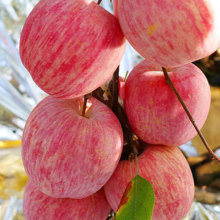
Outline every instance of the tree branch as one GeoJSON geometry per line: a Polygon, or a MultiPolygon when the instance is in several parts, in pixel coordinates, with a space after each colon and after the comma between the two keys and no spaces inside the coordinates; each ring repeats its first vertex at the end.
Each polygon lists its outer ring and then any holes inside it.
{"type": "Polygon", "coordinates": [[[119,120],[121,124],[123,130],[125,141],[127,143],[124,147],[125,150],[123,152],[122,158],[135,159],[136,161],[136,171],[138,172],[137,158],[139,151],[138,153],[139,147],[139,141],[136,137],[136,136],[131,127],[128,120],[125,112],[118,102],[119,84],[119,66],[118,66],[113,75],[113,77],[110,84],[110,91],[112,95],[112,105],[111,107],[113,112],[115,113],[119,120]]]}

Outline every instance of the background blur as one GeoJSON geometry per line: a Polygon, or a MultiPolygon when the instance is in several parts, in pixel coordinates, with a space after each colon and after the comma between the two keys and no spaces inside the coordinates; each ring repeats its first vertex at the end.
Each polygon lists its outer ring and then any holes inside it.
{"type": "MultiPolygon", "coordinates": [[[[28,178],[25,173],[22,163],[20,151],[22,131],[26,120],[28,116],[34,107],[45,95],[35,84],[32,80],[29,74],[20,61],[18,49],[21,30],[26,18],[38,0],[0,0],[0,219],[7,220],[23,219],[22,210],[22,200],[24,188],[28,178]]],[[[206,151],[201,141],[196,137],[191,142],[181,146],[181,148],[189,162],[194,176],[196,186],[195,201],[189,214],[185,219],[204,220],[202,219],[219,220],[220,218],[220,164],[214,161],[210,161],[206,151]]],[[[211,85],[212,99],[211,109],[206,123],[202,130],[209,143],[220,157],[220,64],[220,51],[218,51],[211,56],[196,62],[196,63],[206,75],[211,85]]],[[[120,66],[120,75],[125,76],[126,72],[131,70],[142,58],[134,51],[130,45],[127,45],[126,53],[120,66]]],[[[103,0],[102,6],[112,13],[112,5],[109,0],[103,0]]]]}

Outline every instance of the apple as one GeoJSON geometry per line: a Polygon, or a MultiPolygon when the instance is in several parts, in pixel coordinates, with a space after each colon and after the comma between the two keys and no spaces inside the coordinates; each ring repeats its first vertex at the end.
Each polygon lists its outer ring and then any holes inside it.
{"type": "Polygon", "coordinates": [[[125,39],[118,22],[117,18],[98,5],[92,0],[41,0],[34,8],[28,17],[22,30],[20,42],[20,56],[24,65],[30,73],[37,85],[47,93],[55,97],[68,99],[82,96],[93,91],[110,79],[113,73],[119,64],[124,52],[125,46],[125,39]]]}
{"type": "Polygon", "coordinates": [[[44,219],[51,220],[87,220],[85,219],[94,220],[105,220],[110,212],[111,209],[109,205],[106,200],[104,190],[102,189],[96,193],[86,198],[82,199],[69,199],[71,198],[59,199],[50,197],[39,191],[33,183],[29,181],[25,189],[23,201],[23,210],[24,216],[26,220],[46,220],[44,219]]]}
{"type": "MultiPolygon", "coordinates": [[[[124,105],[127,116],[131,126],[139,138],[150,144],[157,144],[173,146],[178,146],[185,143],[193,138],[197,133],[182,106],[170,86],[166,83],[164,75],[159,65],[154,64],[143,61],[132,70],[125,84],[125,94],[124,105]]],[[[199,68],[192,64],[187,64],[182,66],[168,69],[168,75],[188,108],[199,129],[201,129],[207,117],[209,111],[211,98],[209,85],[206,78],[199,68]]]]}
{"type": "Polygon", "coordinates": [[[24,166],[29,177],[39,189],[41,191],[51,197],[62,198],[68,197],[78,199],[87,197],[98,191],[107,181],[113,173],[117,165],[121,155],[123,144],[123,132],[119,121],[109,107],[92,97],[88,102],[85,117],[81,116],[82,112],[83,98],[77,98],[72,100],[58,99],[51,96],[48,96],[39,103],[31,113],[27,121],[23,132],[22,141],[22,156],[24,166]]]}
{"type": "Polygon", "coordinates": [[[160,66],[171,67],[186,64],[205,57],[212,53],[220,47],[220,0],[164,0],[118,0],[118,10],[117,8],[119,22],[125,36],[132,46],[147,60],[162,65],[160,66]]]}
{"type": "MultiPolygon", "coordinates": [[[[155,204],[154,206],[152,220],[181,220],[186,215],[190,208],[194,197],[194,182],[190,168],[186,160],[180,150],[175,147],[155,145],[149,145],[138,158],[139,174],[141,176],[150,182],[154,190],[155,198],[155,204]]],[[[110,205],[115,212],[117,211],[124,192],[131,179],[135,177],[136,173],[135,160],[125,160],[120,162],[116,170],[108,182],[104,186],[106,197],[110,205]]]]}

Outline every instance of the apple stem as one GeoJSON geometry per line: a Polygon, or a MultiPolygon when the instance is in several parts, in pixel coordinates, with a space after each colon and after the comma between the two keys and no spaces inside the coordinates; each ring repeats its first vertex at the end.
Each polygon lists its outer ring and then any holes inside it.
{"type": "Polygon", "coordinates": [[[100,5],[102,1],[103,0],[98,0],[97,4],[100,5]]]}
{"type": "Polygon", "coordinates": [[[84,95],[84,102],[81,116],[84,117],[85,117],[87,102],[87,101],[90,97],[91,99],[92,94],[90,93],[86,95],[84,95]]]}
{"type": "Polygon", "coordinates": [[[190,120],[197,132],[201,139],[208,151],[212,159],[214,159],[220,162],[220,158],[214,153],[208,144],[206,140],[201,132],[198,128],[195,122],[195,121],[189,111],[183,100],[177,91],[170,78],[166,69],[167,68],[162,67],[163,72],[165,77],[166,83],[171,87],[178,99],[184,109],[190,120]]]}
{"type": "Polygon", "coordinates": [[[85,117],[86,108],[87,102],[87,98],[85,94],[84,98],[84,102],[81,116],[84,117],[85,117]]]}

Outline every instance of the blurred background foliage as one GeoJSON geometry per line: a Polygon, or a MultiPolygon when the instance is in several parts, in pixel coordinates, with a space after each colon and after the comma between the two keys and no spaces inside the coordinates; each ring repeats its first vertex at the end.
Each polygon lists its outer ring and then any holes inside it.
{"type": "MultiPolygon", "coordinates": [[[[23,168],[20,149],[22,132],[27,118],[34,107],[45,95],[35,84],[27,71],[22,64],[19,55],[19,40],[21,31],[26,18],[34,6],[40,0],[0,0],[0,219],[9,220],[16,219],[18,220],[23,219],[22,210],[22,198],[25,185],[28,179],[23,168]]],[[[181,147],[191,166],[197,185],[197,197],[189,214],[185,219],[206,219],[215,220],[220,219],[220,208],[218,204],[220,203],[219,188],[220,172],[219,167],[211,162],[201,146],[201,144],[198,139],[193,140],[193,144],[198,147],[196,149],[189,143],[181,147]],[[215,181],[217,191],[208,191],[206,186],[215,181]],[[209,171],[211,166],[209,163],[212,163],[213,173],[209,171]],[[212,177],[214,172],[216,178],[212,177]],[[200,183],[202,177],[204,181],[200,183]],[[205,167],[202,170],[201,166],[205,167]],[[208,194],[208,201],[206,198],[208,194]],[[199,203],[203,202],[207,204],[199,203]]],[[[220,115],[217,120],[215,115],[218,115],[220,110],[220,95],[219,88],[212,88],[213,93],[214,113],[210,114],[210,122],[204,127],[205,133],[207,133],[211,142],[213,143],[216,150],[220,145],[220,115]],[[213,142],[213,134],[216,136],[213,142]]],[[[220,52],[217,52],[205,59],[195,62],[203,71],[213,86],[220,86],[220,52]]],[[[131,70],[142,58],[137,54],[129,44],[127,44],[126,52],[120,66],[120,75],[125,76],[126,72],[131,70]]],[[[108,0],[103,0],[102,6],[112,13],[112,3],[108,0]]]]}

